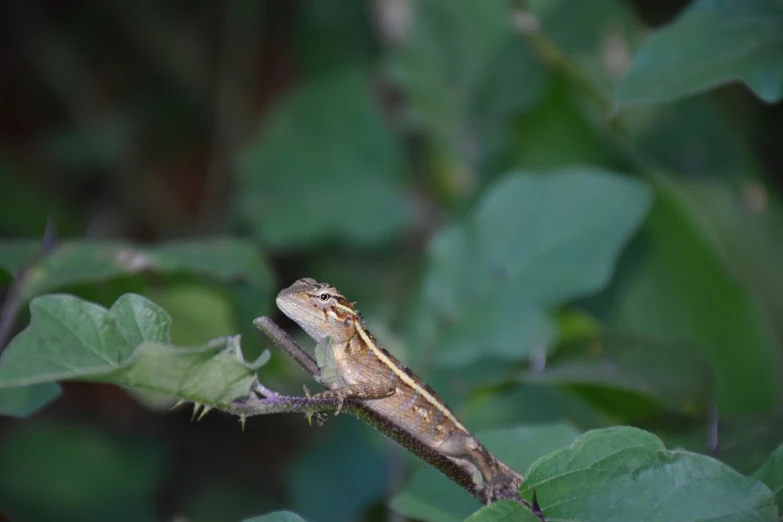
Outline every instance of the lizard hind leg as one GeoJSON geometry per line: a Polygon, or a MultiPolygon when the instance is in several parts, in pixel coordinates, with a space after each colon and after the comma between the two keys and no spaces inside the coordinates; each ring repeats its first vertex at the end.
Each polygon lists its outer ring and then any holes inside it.
{"type": "Polygon", "coordinates": [[[466,460],[475,467],[474,481],[486,490],[486,499],[487,503],[502,499],[519,500],[518,490],[523,478],[515,472],[495,459],[476,438],[466,433],[454,432],[438,446],[442,453],[451,457],[466,460]]]}
{"type": "Polygon", "coordinates": [[[451,457],[465,460],[472,464],[476,469],[476,475],[473,480],[478,484],[485,483],[493,474],[492,460],[488,453],[475,437],[463,432],[454,432],[439,445],[439,450],[444,454],[451,457]]]}

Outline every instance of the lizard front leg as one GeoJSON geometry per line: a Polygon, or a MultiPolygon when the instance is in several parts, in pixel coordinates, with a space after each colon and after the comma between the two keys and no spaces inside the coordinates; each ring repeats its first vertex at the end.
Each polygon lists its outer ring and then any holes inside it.
{"type": "Polygon", "coordinates": [[[338,399],[338,406],[335,412],[335,416],[339,415],[343,406],[345,400],[349,398],[356,398],[366,400],[379,399],[388,397],[394,394],[396,390],[396,385],[388,383],[364,383],[360,384],[352,384],[321,392],[313,396],[313,398],[334,398],[338,399]]]}

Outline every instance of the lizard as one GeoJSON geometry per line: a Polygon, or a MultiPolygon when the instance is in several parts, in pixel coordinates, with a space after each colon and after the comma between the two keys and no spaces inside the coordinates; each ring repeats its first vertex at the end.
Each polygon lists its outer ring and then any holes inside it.
{"type": "Polygon", "coordinates": [[[335,387],[316,394],[311,397],[338,399],[338,405],[334,415],[338,415],[347,399],[361,400],[364,407],[392,423],[396,429],[403,432],[406,440],[413,440],[427,451],[435,452],[468,471],[488,503],[504,499],[520,501],[519,489],[525,477],[503,463],[491,454],[481,442],[462,424],[453,411],[431,387],[380,345],[366,327],[361,315],[354,307],[334,286],[308,278],[302,278],[280,292],[276,299],[276,306],[318,343],[328,342],[328,356],[335,364],[337,376],[335,387]]]}

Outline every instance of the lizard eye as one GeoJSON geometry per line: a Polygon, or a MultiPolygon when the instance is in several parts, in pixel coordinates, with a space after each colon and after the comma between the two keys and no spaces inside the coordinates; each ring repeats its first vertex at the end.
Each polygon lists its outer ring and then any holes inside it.
{"type": "Polygon", "coordinates": [[[319,298],[323,301],[327,301],[329,298],[330,297],[329,294],[324,292],[319,295],[319,298]]]}

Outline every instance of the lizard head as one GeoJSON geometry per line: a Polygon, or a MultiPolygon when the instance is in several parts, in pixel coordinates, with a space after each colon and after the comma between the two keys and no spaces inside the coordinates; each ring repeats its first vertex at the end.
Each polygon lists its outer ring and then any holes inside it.
{"type": "Polygon", "coordinates": [[[317,342],[323,341],[327,337],[331,337],[334,342],[345,342],[351,339],[356,333],[356,323],[359,319],[358,313],[354,311],[353,307],[338,290],[329,284],[317,282],[310,278],[303,278],[296,281],[289,287],[280,291],[276,299],[277,306],[284,314],[294,321],[311,337],[317,342]]]}

